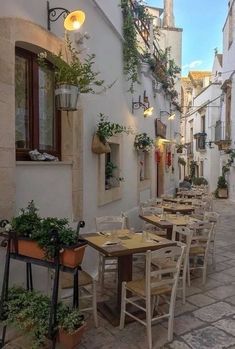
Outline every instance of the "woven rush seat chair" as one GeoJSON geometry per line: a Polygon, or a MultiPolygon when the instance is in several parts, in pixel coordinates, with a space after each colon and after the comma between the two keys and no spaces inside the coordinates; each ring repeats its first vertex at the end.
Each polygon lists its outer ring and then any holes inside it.
{"type": "Polygon", "coordinates": [[[126,315],[131,317],[146,327],[147,331],[148,348],[152,349],[152,323],[161,319],[168,319],[168,339],[170,342],[173,338],[173,329],[174,313],[176,294],[179,275],[185,247],[181,246],[172,246],[170,247],[163,248],[157,251],[147,251],[146,255],[145,270],[145,276],[141,279],[122,283],[122,299],[121,306],[120,329],[124,328],[126,315]],[[170,300],[169,303],[169,311],[162,315],[163,314],[154,315],[156,297],[160,297],[162,296],[168,296],[170,300]],[[169,259],[170,258],[176,262],[175,266],[165,269],[153,270],[152,265],[152,260],[157,259],[165,259],[163,258],[169,259]],[[145,320],[142,320],[128,311],[127,304],[130,304],[144,312],[145,312],[146,316],[145,320]],[[128,296],[130,292],[132,296],[128,296]]]}
{"type": "MultiPolygon", "coordinates": [[[[96,226],[96,230],[99,232],[103,232],[107,231],[112,230],[124,229],[126,221],[126,217],[123,215],[119,216],[108,216],[96,217],[95,220],[96,226]]],[[[104,286],[105,273],[116,273],[117,271],[117,258],[104,256],[103,254],[99,253],[99,257],[98,278],[101,287],[102,290],[104,286]]]]}
{"type": "MultiPolygon", "coordinates": [[[[79,307],[79,311],[84,312],[88,311],[92,311],[95,325],[95,327],[98,327],[97,303],[96,280],[89,274],[85,271],[79,271],[78,283],[79,291],[79,301],[83,302],[84,299],[84,303],[87,299],[91,305],[87,307],[79,307]]],[[[62,272],[61,275],[61,279],[60,284],[62,291],[62,299],[66,299],[70,298],[73,294],[63,296],[63,290],[72,289],[73,287],[74,280],[73,279],[73,275],[71,274],[62,272]]]]}

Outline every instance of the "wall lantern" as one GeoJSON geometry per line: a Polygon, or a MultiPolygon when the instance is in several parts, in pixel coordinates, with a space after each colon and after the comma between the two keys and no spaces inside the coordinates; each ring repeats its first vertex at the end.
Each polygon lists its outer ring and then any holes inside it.
{"type": "Polygon", "coordinates": [[[144,110],[144,114],[143,112],[144,117],[152,116],[154,108],[150,106],[150,104],[147,94],[146,96],[146,91],[144,91],[143,99],[143,103],[141,100],[141,96],[139,96],[139,100],[136,102],[132,101],[132,114],[134,114],[134,110],[137,110],[141,108],[141,106],[144,110]]]}
{"type": "Polygon", "coordinates": [[[59,7],[50,8],[49,5],[49,1],[47,1],[47,27],[49,31],[51,28],[51,22],[56,22],[62,15],[64,19],[64,26],[66,30],[71,31],[80,29],[80,28],[83,24],[85,20],[85,13],[82,11],[78,10],[71,12],[65,8],[59,7]]]}
{"type": "Polygon", "coordinates": [[[161,119],[161,115],[164,113],[168,115],[168,120],[174,120],[175,118],[175,113],[170,112],[170,113],[166,111],[160,111],[160,121],[161,119]]]}

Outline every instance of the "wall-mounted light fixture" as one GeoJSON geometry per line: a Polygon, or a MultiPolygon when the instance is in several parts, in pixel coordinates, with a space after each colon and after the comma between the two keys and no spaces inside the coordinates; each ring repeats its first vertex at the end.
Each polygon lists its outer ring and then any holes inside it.
{"type": "Polygon", "coordinates": [[[144,117],[152,116],[154,108],[150,106],[150,104],[147,94],[146,96],[146,91],[144,91],[143,99],[143,103],[141,100],[141,96],[139,96],[139,100],[136,102],[132,101],[132,115],[134,112],[134,110],[139,110],[137,109],[143,108],[144,110],[144,114],[143,112],[144,117]]]}
{"type": "Polygon", "coordinates": [[[161,115],[163,114],[167,114],[168,116],[168,120],[174,120],[175,118],[175,113],[170,112],[170,113],[167,111],[160,111],[160,121],[161,119],[161,115]]]}
{"type": "Polygon", "coordinates": [[[47,1],[47,27],[49,31],[51,28],[51,22],[56,22],[62,15],[64,19],[64,25],[65,29],[71,31],[80,29],[85,20],[85,14],[84,12],[79,10],[71,12],[65,8],[59,7],[50,8],[49,3],[49,1],[47,1]]]}

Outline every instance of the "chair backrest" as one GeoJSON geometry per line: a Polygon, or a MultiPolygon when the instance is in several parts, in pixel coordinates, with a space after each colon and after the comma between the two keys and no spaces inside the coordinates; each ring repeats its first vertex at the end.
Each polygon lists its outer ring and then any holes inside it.
{"type": "Polygon", "coordinates": [[[171,246],[162,248],[156,251],[147,251],[146,256],[146,294],[151,295],[151,290],[157,287],[161,287],[168,286],[172,287],[172,292],[174,289],[174,298],[176,295],[176,289],[179,275],[181,267],[182,261],[185,252],[185,248],[182,244],[175,246],[171,246]],[[177,262],[168,268],[159,269],[155,271],[152,266],[152,261],[155,259],[165,260],[167,261],[171,260],[177,262]]]}
{"type": "Polygon", "coordinates": [[[139,216],[139,207],[133,207],[133,208],[124,212],[122,212],[122,214],[125,218],[126,222],[126,226],[128,229],[133,228],[137,231],[138,230],[142,230],[143,225],[143,221],[139,216]]]}
{"type": "Polygon", "coordinates": [[[192,239],[194,232],[194,230],[187,227],[182,227],[174,225],[173,227],[172,238],[173,241],[177,241],[176,240],[184,244],[185,244],[185,256],[183,266],[183,273],[186,275],[190,248],[191,246],[192,239]]]}
{"type": "Polygon", "coordinates": [[[205,222],[196,222],[188,225],[191,230],[192,228],[194,232],[193,235],[192,240],[192,244],[202,246],[202,244],[205,248],[205,254],[207,254],[208,253],[210,244],[212,237],[214,227],[214,223],[207,222],[203,221],[205,222]]]}
{"type": "Polygon", "coordinates": [[[95,219],[96,225],[96,230],[98,231],[107,230],[120,229],[124,229],[125,225],[125,217],[123,216],[104,216],[100,217],[96,217],[95,219]]]}
{"type": "Polygon", "coordinates": [[[148,199],[147,202],[148,203],[150,203],[151,205],[151,203],[156,205],[160,204],[158,205],[162,204],[163,199],[161,198],[150,198],[152,199],[148,199]]]}
{"type": "Polygon", "coordinates": [[[216,212],[205,212],[204,217],[205,220],[211,222],[217,223],[219,219],[220,215],[216,212]]]}
{"type": "Polygon", "coordinates": [[[141,211],[141,214],[145,216],[150,215],[159,215],[163,213],[163,208],[161,207],[153,207],[149,206],[151,207],[142,207],[140,213],[141,211]]]}

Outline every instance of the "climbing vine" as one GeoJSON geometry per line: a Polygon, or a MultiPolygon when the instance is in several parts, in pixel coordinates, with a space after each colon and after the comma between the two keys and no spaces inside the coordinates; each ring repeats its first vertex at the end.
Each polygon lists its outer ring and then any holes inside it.
{"type": "Polygon", "coordinates": [[[138,78],[138,69],[140,62],[140,58],[138,50],[138,44],[136,28],[135,27],[133,15],[130,8],[128,0],[121,0],[121,4],[123,19],[123,35],[124,39],[123,48],[124,73],[127,77],[127,80],[130,81],[130,86],[129,90],[132,94],[134,91],[134,84],[139,83],[138,78]]]}

